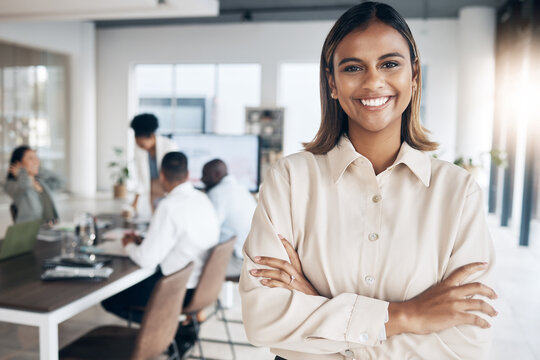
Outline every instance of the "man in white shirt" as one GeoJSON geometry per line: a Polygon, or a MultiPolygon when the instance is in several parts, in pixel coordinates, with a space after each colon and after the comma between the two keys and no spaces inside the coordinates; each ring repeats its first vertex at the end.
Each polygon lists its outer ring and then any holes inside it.
{"type": "MultiPolygon", "coordinates": [[[[122,241],[126,251],[134,262],[141,267],[158,268],[155,275],[106,300],[102,304],[105,309],[123,318],[129,318],[129,309],[133,307],[144,307],[148,301],[154,287],[159,278],[173,273],[183,268],[190,262],[194,261],[194,268],[187,285],[188,290],[184,304],[189,302],[196,286],[210,249],[218,243],[219,235],[219,226],[215,210],[205,194],[195,189],[188,181],[187,158],[182,152],[171,152],[165,155],[161,164],[160,180],[165,190],[168,194],[159,204],[155,212],[144,240],[132,233],[125,235],[122,241]]],[[[140,322],[142,318],[142,313],[132,313],[132,320],[140,322]]]]}
{"type": "Polygon", "coordinates": [[[246,238],[250,230],[252,217],[256,207],[256,203],[254,198],[245,187],[238,183],[234,177],[228,174],[228,170],[226,165],[221,159],[214,159],[205,164],[203,168],[202,181],[206,187],[208,197],[214,206],[217,214],[220,227],[220,242],[226,241],[233,236],[237,236],[233,258],[230,265],[237,263],[239,273],[243,257],[242,252],[242,248],[246,238]]]}
{"type": "Polygon", "coordinates": [[[134,210],[141,215],[151,215],[155,208],[157,203],[164,195],[164,190],[159,179],[159,168],[164,155],[172,151],[178,151],[178,145],[168,138],[155,135],[159,125],[158,120],[155,115],[144,113],[134,117],[130,125],[134,132],[136,145],[135,150],[135,197],[132,203],[134,210]]]}

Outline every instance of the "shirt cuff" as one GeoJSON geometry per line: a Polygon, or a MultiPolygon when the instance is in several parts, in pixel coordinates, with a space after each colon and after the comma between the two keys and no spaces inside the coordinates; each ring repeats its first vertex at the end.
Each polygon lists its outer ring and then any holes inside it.
{"type": "Polygon", "coordinates": [[[131,255],[130,256],[130,258],[135,250],[136,250],[137,246],[137,245],[131,242],[132,243],[127,244],[124,248],[127,254],[131,255]]]}
{"type": "Polygon", "coordinates": [[[389,320],[388,310],[386,310],[386,314],[383,326],[382,327],[378,337],[378,340],[383,341],[387,340],[386,334],[385,325],[389,320]]]}
{"type": "Polygon", "coordinates": [[[381,323],[384,330],[384,323],[388,316],[388,302],[363,296],[357,296],[346,333],[346,341],[350,343],[349,347],[355,347],[359,345],[368,346],[375,346],[380,343],[381,323]]]}

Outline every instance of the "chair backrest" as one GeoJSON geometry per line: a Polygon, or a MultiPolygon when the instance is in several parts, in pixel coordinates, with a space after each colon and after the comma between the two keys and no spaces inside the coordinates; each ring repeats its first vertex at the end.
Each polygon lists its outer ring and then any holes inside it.
{"type": "Polygon", "coordinates": [[[212,249],[203,269],[197,286],[191,301],[183,310],[184,313],[192,313],[197,312],[213,304],[218,298],[223,283],[225,278],[227,266],[231,257],[236,239],[235,236],[227,241],[219,244],[212,249]]]}
{"type": "Polygon", "coordinates": [[[145,360],[159,356],[166,350],[171,343],[176,333],[178,327],[182,306],[186,291],[186,286],[190,275],[193,269],[193,264],[191,261],[187,266],[175,273],[164,277],[159,280],[154,289],[145,310],[132,355],[130,360],[145,360]]]}
{"type": "Polygon", "coordinates": [[[10,212],[13,222],[15,223],[17,217],[18,211],[17,207],[13,202],[10,206],[10,212]]]}

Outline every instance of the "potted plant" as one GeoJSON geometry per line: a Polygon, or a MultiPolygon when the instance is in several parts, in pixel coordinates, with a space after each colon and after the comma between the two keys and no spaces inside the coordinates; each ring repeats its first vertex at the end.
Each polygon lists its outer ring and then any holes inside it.
{"type": "Polygon", "coordinates": [[[123,199],[127,196],[127,191],[126,182],[129,177],[129,170],[127,164],[123,158],[123,149],[119,147],[114,147],[113,149],[115,153],[116,161],[112,161],[108,163],[108,167],[111,172],[111,177],[114,181],[114,199],[123,199]]]}
{"type": "MultiPolygon", "coordinates": [[[[454,164],[459,166],[465,169],[475,176],[475,178],[478,178],[480,172],[483,167],[482,162],[478,162],[474,161],[472,157],[460,157],[454,160],[454,164]]],[[[498,149],[493,149],[488,152],[481,153],[480,156],[487,154],[490,156],[492,164],[498,167],[506,167],[507,163],[506,158],[506,152],[498,149]]]]}

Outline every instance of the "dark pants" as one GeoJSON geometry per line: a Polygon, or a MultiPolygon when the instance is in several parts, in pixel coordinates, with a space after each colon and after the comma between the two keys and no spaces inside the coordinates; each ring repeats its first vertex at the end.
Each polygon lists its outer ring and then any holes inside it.
{"type": "Polygon", "coordinates": [[[276,356],[274,360],[287,360],[279,356],[276,356]]]}
{"type": "MultiPolygon", "coordinates": [[[[141,323],[143,315],[143,311],[134,311],[133,308],[143,308],[146,306],[157,283],[163,276],[163,275],[159,269],[155,274],[125,290],[101,302],[101,304],[105,310],[127,320],[131,319],[134,322],[141,323]]],[[[190,302],[193,295],[194,289],[188,289],[186,293],[183,306],[186,306],[190,302]]]]}

